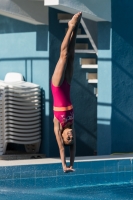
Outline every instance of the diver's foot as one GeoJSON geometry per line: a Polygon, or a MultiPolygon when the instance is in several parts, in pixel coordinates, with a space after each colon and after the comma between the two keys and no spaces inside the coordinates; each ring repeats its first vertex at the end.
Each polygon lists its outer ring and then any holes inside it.
{"type": "Polygon", "coordinates": [[[74,15],[70,21],[68,23],[68,27],[74,29],[76,26],[80,21],[82,14],[83,13],[79,12],[78,13],[74,15]]]}

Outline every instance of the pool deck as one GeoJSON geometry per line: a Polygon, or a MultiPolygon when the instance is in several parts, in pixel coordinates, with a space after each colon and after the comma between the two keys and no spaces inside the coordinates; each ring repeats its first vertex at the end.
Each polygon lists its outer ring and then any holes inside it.
{"type": "MultiPolygon", "coordinates": [[[[61,163],[61,162],[60,158],[40,158],[32,159],[34,158],[30,159],[13,159],[13,157],[12,155],[8,155],[8,159],[7,160],[7,155],[0,156],[0,166],[13,166],[24,165],[41,164],[46,164],[61,163]]],[[[75,162],[82,162],[91,161],[108,160],[116,160],[127,159],[131,159],[132,161],[133,157],[133,153],[130,153],[126,154],[116,154],[112,155],[98,156],[93,156],[81,157],[77,157],[75,158],[75,162]]],[[[65,160],[69,162],[69,158],[65,158],[67,159],[65,160]]]]}

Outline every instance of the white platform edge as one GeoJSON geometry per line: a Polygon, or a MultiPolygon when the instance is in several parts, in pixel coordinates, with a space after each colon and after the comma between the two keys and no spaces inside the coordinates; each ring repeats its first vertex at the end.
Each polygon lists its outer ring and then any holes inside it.
{"type": "MultiPolygon", "coordinates": [[[[32,159],[26,160],[0,160],[0,164],[1,168],[3,166],[14,166],[27,165],[31,165],[35,164],[33,165],[44,164],[48,164],[61,163],[61,162],[60,158],[42,158],[40,159],[34,159],[30,160],[32,159]]],[[[113,160],[117,160],[128,159],[133,160],[133,154],[122,154],[120,155],[113,155],[97,156],[93,156],[81,157],[77,157],[75,158],[75,162],[83,162],[100,161],[113,160]]],[[[68,158],[66,158],[66,160],[68,163],[70,159],[68,158]]]]}

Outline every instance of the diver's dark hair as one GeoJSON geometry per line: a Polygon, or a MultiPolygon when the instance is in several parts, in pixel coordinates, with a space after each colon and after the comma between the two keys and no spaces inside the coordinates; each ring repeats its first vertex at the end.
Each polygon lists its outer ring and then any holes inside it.
{"type": "Polygon", "coordinates": [[[64,146],[70,146],[74,144],[74,142],[73,142],[69,144],[65,144],[64,142],[64,146]]]}

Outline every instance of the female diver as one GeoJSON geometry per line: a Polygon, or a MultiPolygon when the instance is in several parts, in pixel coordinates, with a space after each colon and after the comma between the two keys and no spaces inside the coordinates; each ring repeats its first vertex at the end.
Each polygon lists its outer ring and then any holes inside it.
{"type": "Polygon", "coordinates": [[[74,129],[74,118],[73,107],[71,103],[70,96],[70,85],[73,73],[73,67],[75,48],[75,44],[77,32],[80,22],[82,14],[80,11],[79,13],[75,14],[72,18],[68,23],[68,29],[66,34],[61,45],[60,56],[60,57],[55,68],[52,78],[51,84],[51,88],[53,96],[53,102],[54,120],[53,118],[54,126],[54,130],[59,149],[62,165],[64,172],[73,171],[74,171],[73,166],[75,157],[76,143],[76,137],[74,129]],[[69,144],[70,152],[70,166],[66,166],[65,150],[65,146],[69,144]]]}

